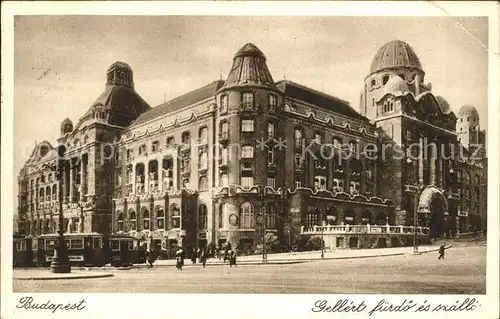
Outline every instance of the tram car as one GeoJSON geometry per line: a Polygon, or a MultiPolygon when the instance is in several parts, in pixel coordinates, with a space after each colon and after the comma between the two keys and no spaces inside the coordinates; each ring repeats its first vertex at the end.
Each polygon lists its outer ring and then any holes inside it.
{"type": "Polygon", "coordinates": [[[145,263],[146,259],[146,253],[145,248],[141,246],[139,241],[137,238],[129,236],[113,235],[109,237],[109,249],[108,253],[109,263],[113,266],[123,266],[138,263],[145,263]]]}
{"type": "MultiPolygon", "coordinates": [[[[68,256],[71,266],[78,266],[101,267],[107,264],[111,264],[117,266],[125,264],[141,263],[145,263],[145,252],[139,245],[138,239],[128,236],[113,235],[109,236],[97,233],[66,233],[64,236],[68,252],[68,256]]],[[[31,266],[39,266],[46,267],[50,265],[54,252],[54,248],[58,240],[58,234],[42,234],[44,235],[14,238],[14,267],[31,266]]]]}
{"type": "Polygon", "coordinates": [[[18,236],[14,236],[13,241],[13,266],[16,267],[27,266],[31,265],[33,259],[32,252],[32,240],[30,237],[18,236]]]}

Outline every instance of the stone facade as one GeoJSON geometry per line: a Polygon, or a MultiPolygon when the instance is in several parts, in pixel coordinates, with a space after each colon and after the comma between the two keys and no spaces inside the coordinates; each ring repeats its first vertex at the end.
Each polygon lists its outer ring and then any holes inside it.
{"type": "MultiPolygon", "coordinates": [[[[477,229],[486,219],[486,160],[483,152],[480,159],[472,159],[473,145],[486,141],[476,112],[468,106],[455,116],[444,99],[433,95],[430,84],[423,84],[425,73],[413,49],[403,41],[393,41],[380,49],[365,80],[358,113],[345,101],[287,80],[275,82],[267,67],[265,55],[254,44],[247,44],[236,53],[230,73],[225,81],[219,80],[151,109],[135,91],[131,67],[121,61],[114,64],[108,70],[105,90],[74,127],[69,119],[63,120],[59,142],[67,146],[67,166],[63,181],[64,217],[82,226],[72,231],[126,234],[150,239],[154,247],[170,247],[230,243],[243,249],[252,247],[261,240],[264,230],[276,233],[282,245],[292,245],[304,230],[325,223],[329,225],[413,225],[416,208],[419,226],[430,226],[434,236],[469,231],[475,217],[477,229]],[[445,155],[454,152],[463,153],[452,159],[437,153],[428,157],[422,152],[410,150],[410,144],[422,145],[427,140],[435,141],[445,155]],[[400,151],[413,156],[397,157],[400,151]],[[397,55],[385,57],[389,51],[397,55]],[[398,51],[407,58],[399,58],[398,51]]],[[[59,184],[44,165],[56,162],[55,149],[45,140],[37,146],[19,176],[19,228],[31,235],[55,231],[58,196],[52,189],[59,184]]],[[[381,235],[365,241],[359,240],[356,245],[371,247],[385,240],[386,246],[395,245],[388,236],[381,235]]],[[[345,239],[343,246],[349,247],[351,239],[345,239]]]]}

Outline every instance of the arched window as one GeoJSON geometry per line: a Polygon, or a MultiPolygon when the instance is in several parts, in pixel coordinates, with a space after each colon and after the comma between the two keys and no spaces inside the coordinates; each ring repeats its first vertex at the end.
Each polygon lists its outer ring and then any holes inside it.
{"type": "Polygon", "coordinates": [[[144,207],[141,208],[143,219],[143,229],[145,230],[149,230],[150,228],[150,214],[149,210],[144,207]]]}
{"type": "Polygon", "coordinates": [[[44,202],[45,198],[44,195],[45,197],[45,193],[44,188],[41,188],[39,192],[39,200],[40,202],[44,202]]]}
{"type": "Polygon", "coordinates": [[[164,224],[165,218],[165,214],[164,210],[162,206],[157,206],[155,207],[156,213],[156,221],[157,229],[164,229],[165,223],[164,224]]]}
{"type": "Polygon", "coordinates": [[[47,186],[46,189],[45,193],[46,192],[45,196],[46,194],[46,201],[50,201],[51,199],[51,187],[49,186],[47,186]]]}
{"type": "Polygon", "coordinates": [[[188,131],[186,131],[182,133],[181,140],[183,144],[188,144],[189,146],[190,142],[190,132],[188,131]]]}
{"type": "Polygon", "coordinates": [[[303,133],[301,128],[296,128],[294,133],[295,147],[299,148],[303,145],[302,144],[303,133]]]}
{"type": "Polygon", "coordinates": [[[314,137],[314,139],[315,143],[320,144],[322,144],[322,137],[321,133],[315,132],[314,137]]]}
{"type": "Polygon", "coordinates": [[[124,217],[122,212],[121,211],[117,211],[117,231],[123,231],[124,229],[124,217]]]}
{"type": "Polygon", "coordinates": [[[33,223],[33,230],[35,234],[36,234],[40,233],[38,231],[38,227],[37,220],[34,220],[33,223]]]}
{"type": "Polygon", "coordinates": [[[250,202],[246,202],[240,205],[240,228],[243,229],[253,229],[254,227],[254,211],[253,206],[250,202]]]}
{"type": "Polygon", "coordinates": [[[53,200],[57,200],[57,184],[56,184],[52,186],[52,198],[53,200]]]}
{"type": "Polygon", "coordinates": [[[376,80],[374,79],[372,79],[371,82],[371,87],[373,88],[376,84],[376,80]]]}
{"type": "Polygon", "coordinates": [[[305,226],[308,227],[312,227],[316,225],[319,225],[318,221],[319,217],[317,212],[313,211],[308,211],[305,216],[305,226]]]}
{"type": "Polygon", "coordinates": [[[207,209],[206,205],[202,204],[201,204],[198,209],[198,229],[201,230],[205,230],[207,229],[208,219],[207,209]]]}
{"type": "Polygon", "coordinates": [[[172,204],[170,207],[171,224],[172,228],[180,228],[180,209],[178,205],[176,204],[172,204]]]}
{"type": "Polygon", "coordinates": [[[481,182],[479,181],[481,181],[480,176],[479,174],[476,174],[476,178],[475,178],[476,180],[475,181],[476,185],[480,186],[481,182]]]}
{"type": "Polygon", "coordinates": [[[266,214],[266,229],[270,229],[274,230],[277,229],[276,220],[276,206],[272,205],[268,205],[268,208],[266,214]]]}
{"type": "Polygon", "coordinates": [[[129,209],[129,215],[130,229],[134,231],[137,229],[137,220],[136,213],[133,209],[129,209]]]}
{"type": "Polygon", "coordinates": [[[386,83],[387,83],[389,79],[389,75],[385,74],[387,75],[384,75],[382,78],[382,82],[384,86],[386,83]]]}
{"type": "Polygon", "coordinates": [[[221,121],[220,124],[220,130],[221,134],[225,135],[221,137],[226,138],[227,138],[227,133],[228,135],[229,129],[228,122],[226,121],[221,121]]]}

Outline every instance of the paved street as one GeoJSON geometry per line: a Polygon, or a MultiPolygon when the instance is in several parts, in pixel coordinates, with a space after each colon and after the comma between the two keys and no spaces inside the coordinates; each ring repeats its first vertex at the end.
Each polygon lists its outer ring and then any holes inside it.
{"type": "Polygon", "coordinates": [[[147,269],[115,270],[113,278],[42,281],[22,281],[14,280],[14,292],[69,292],[180,293],[381,293],[394,294],[398,293],[411,294],[484,294],[486,290],[486,247],[473,244],[455,243],[453,247],[446,251],[446,260],[437,260],[438,253],[359,259],[330,260],[314,261],[297,264],[273,265],[250,265],[233,268],[226,266],[211,266],[206,268],[187,266],[181,271],[171,267],[162,267],[147,269]]]}

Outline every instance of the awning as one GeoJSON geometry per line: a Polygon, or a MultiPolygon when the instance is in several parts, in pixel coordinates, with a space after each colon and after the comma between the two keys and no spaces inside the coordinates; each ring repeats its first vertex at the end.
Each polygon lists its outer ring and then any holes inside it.
{"type": "Polygon", "coordinates": [[[436,199],[440,200],[443,204],[443,214],[448,214],[448,206],[447,201],[445,197],[441,191],[437,188],[433,186],[429,186],[423,190],[421,194],[419,199],[418,210],[419,213],[431,213],[431,205],[432,201],[436,199]]]}

